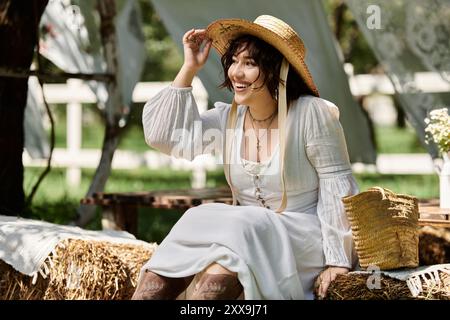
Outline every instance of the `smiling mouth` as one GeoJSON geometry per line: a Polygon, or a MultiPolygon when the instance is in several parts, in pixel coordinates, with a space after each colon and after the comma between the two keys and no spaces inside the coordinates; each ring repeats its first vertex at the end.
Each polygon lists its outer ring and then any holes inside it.
{"type": "Polygon", "coordinates": [[[250,85],[251,84],[238,83],[234,83],[234,87],[235,91],[240,92],[246,90],[250,85]]]}

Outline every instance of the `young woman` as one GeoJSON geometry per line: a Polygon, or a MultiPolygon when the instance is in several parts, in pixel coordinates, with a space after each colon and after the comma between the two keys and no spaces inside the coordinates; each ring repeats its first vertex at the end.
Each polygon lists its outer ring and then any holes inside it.
{"type": "Polygon", "coordinates": [[[189,209],[178,221],[147,263],[143,266],[133,299],[174,299],[185,290],[196,274],[197,283],[190,299],[234,299],[241,295],[246,299],[312,299],[314,282],[318,275],[318,294],[324,296],[329,284],[339,274],[348,272],[355,263],[352,237],[341,198],[359,192],[352,174],[343,131],[338,119],[338,107],[321,98],[305,63],[305,50],[302,40],[290,26],[275,17],[264,15],[251,22],[239,19],[225,19],[214,22],[205,30],[190,30],[183,37],[184,63],[171,86],[164,89],[146,104],[143,114],[143,125],[147,143],[163,152],[191,160],[200,153],[211,153],[212,149],[222,154],[225,174],[233,195],[233,205],[215,203],[202,205],[189,209]],[[235,93],[232,104],[216,103],[214,108],[199,115],[192,93],[191,81],[206,61],[212,45],[221,54],[225,80],[222,85],[235,93]]]}

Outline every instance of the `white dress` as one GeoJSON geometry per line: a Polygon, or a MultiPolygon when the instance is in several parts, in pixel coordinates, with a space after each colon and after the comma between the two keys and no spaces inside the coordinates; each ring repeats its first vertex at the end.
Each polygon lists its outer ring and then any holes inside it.
{"type": "MultiPolygon", "coordinates": [[[[280,204],[282,192],[279,171],[279,148],[277,147],[268,161],[259,165],[241,158],[241,143],[246,106],[238,106],[238,121],[231,154],[230,178],[237,192],[238,206],[217,203],[203,204],[186,211],[141,270],[147,269],[168,277],[183,277],[199,273],[214,262],[237,274],[244,289],[244,299],[313,299],[313,280],[326,265],[353,267],[356,261],[350,227],[340,197],[358,193],[358,188],[352,174],[343,131],[338,119],[338,108],[330,102],[313,96],[301,96],[288,110],[285,164],[288,201],[285,211],[281,214],[274,212],[280,204]]],[[[214,108],[199,115],[191,88],[177,88],[169,86],[146,103],[143,113],[143,124],[146,142],[162,152],[191,160],[200,154],[210,152],[212,140],[205,138],[212,129],[224,133],[230,104],[216,103],[214,108]]],[[[220,136],[215,145],[222,152],[224,141],[220,136]]]]}

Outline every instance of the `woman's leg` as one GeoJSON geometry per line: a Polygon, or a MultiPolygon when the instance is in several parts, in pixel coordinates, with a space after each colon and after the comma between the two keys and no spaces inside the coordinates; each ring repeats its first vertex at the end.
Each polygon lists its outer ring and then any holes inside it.
{"type": "Polygon", "coordinates": [[[182,278],[171,278],[162,276],[150,271],[151,270],[145,270],[145,271],[141,279],[140,279],[136,289],[132,297],[132,300],[173,300],[187,288],[194,277],[195,276],[191,276],[182,278]]]}
{"type": "Polygon", "coordinates": [[[208,267],[200,278],[198,283],[195,288],[191,298],[193,300],[228,300],[237,299],[242,292],[243,288],[238,279],[236,273],[230,271],[216,263],[214,263],[208,267]]]}

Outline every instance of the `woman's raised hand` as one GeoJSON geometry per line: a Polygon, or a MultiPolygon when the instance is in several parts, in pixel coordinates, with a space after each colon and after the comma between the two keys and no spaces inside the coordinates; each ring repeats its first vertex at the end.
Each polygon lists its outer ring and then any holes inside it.
{"type": "Polygon", "coordinates": [[[183,37],[184,57],[184,67],[185,67],[192,71],[197,72],[203,67],[207,60],[211,47],[212,41],[207,38],[205,29],[191,29],[185,33],[183,37]]]}
{"type": "Polygon", "coordinates": [[[190,87],[194,78],[199,70],[203,67],[207,60],[211,47],[212,41],[207,38],[205,29],[192,29],[185,33],[183,37],[184,57],[184,63],[174,80],[172,85],[179,88],[190,87]]]}

